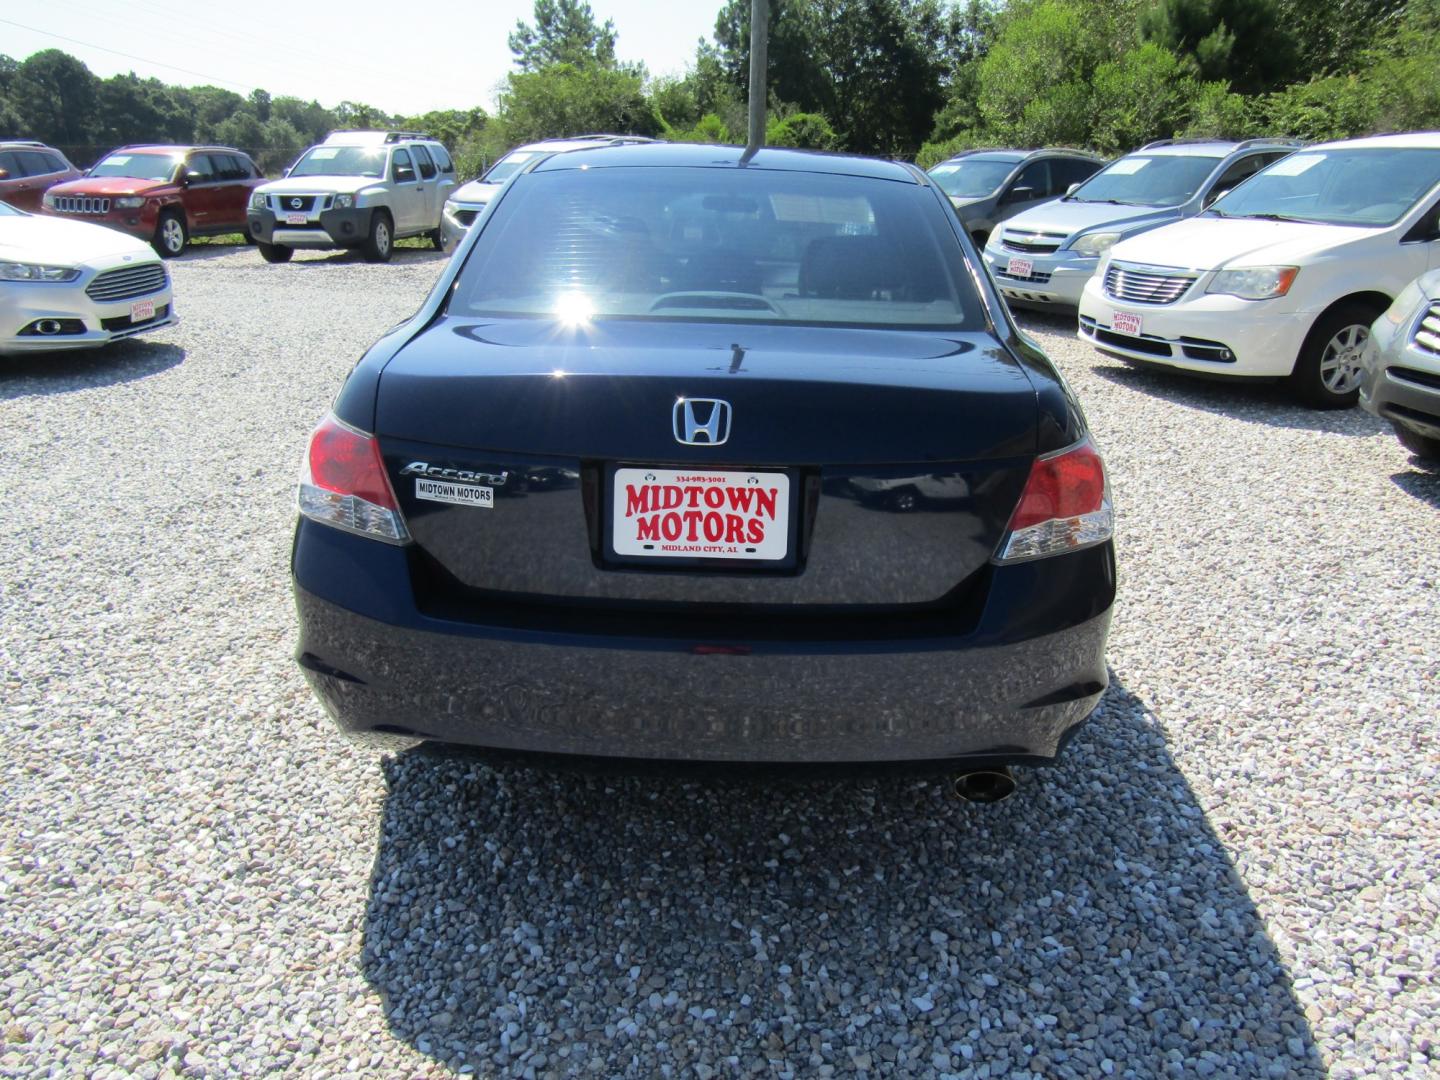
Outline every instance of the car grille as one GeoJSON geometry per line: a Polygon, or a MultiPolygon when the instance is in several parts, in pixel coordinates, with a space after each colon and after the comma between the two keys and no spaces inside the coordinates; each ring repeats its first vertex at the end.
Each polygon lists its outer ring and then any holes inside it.
{"type": "Polygon", "coordinates": [[[1068,234],[1060,233],[1018,233],[1007,230],[1002,232],[1001,245],[1006,249],[1023,253],[1040,254],[1052,253],[1058,249],[1068,234]]]}
{"type": "Polygon", "coordinates": [[[1418,326],[1413,339],[1414,343],[1420,350],[1440,356],[1440,300],[1431,304],[1427,313],[1418,326]]]}
{"type": "Polygon", "coordinates": [[[316,195],[297,195],[286,194],[273,196],[279,210],[283,212],[299,212],[312,210],[320,196],[316,195]]]}
{"type": "Polygon", "coordinates": [[[460,210],[455,212],[454,216],[456,221],[463,226],[468,228],[473,224],[479,213],[479,210],[460,210]]]}
{"type": "Polygon", "coordinates": [[[1015,275],[1005,271],[996,271],[997,276],[1008,280],[1036,284],[1048,284],[1051,279],[1051,272],[1034,271],[1028,276],[1015,275]]]}
{"type": "Polygon", "coordinates": [[[1113,262],[1105,274],[1104,291],[1110,297],[1126,302],[1161,305],[1173,303],[1182,297],[1196,279],[1195,275],[1172,274],[1129,267],[1113,262]]]}
{"type": "Polygon", "coordinates": [[[85,291],[90,298],[98,302],[112,302],[143,296],[163,289],[167,283],[167,275],[163,266],[157,262],[110,270],[103,272],[87,285],[85,291]]]}
{"type": "Polygon", "coordinates": [[[56,211],[63,213],[88,214],[104,214],[109,212],[111,207],[111,199],[107,197],[67,196],[54,196],[53,207],[56,211]]]}

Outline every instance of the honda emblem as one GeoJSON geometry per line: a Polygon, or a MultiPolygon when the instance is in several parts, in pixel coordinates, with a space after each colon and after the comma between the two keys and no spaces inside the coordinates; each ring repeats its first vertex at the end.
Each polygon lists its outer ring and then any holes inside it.
{"type": "Polygon", "coordinates": [[[681,398],[676,401],[673,411],[673,432],[678,442],[688,445],[720,445],[726,442],[730,433],[731,407],[728,402],[716,399],[695,399],[681,398]]]}

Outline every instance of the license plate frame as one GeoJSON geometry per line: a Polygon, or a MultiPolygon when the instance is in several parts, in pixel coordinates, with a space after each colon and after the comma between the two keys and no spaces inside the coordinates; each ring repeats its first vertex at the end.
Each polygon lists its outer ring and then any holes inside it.
{"type": "Polygon", "coordinates": [[[1111,329],[1116,333],[1137,338],[1142,336],[1143,322],[1142,315],[1115,310],[1112,314],[1111,329]]]}
{"type": "Polygon", "coordinates": [[[303,226],[309,223],[308,215],[304,213],[287,212],[284,215],[283,223],[288,226],[303,226]]]}
{"type": "Polygon", "coordinates": [[[130,306],[130,322],[134,324],[154,320],[156,313],[156,301],[152,298],[133,302],[130,306]]]}
{"type": "Polygon", "coordinates": [[[1009,276],[1028,280],[1033,274],[1034,267],[1033,260],[1022,258],[1013,258],[1009,259],[1005,272],[1009,276]]]}
{"type": "Polygon", "coordinates": [[[685,466],[613,463],[607,467],[599,533],[605,563],[650,569],[737,570],[749,573],[794,572],[799,564],[798,544],[802,479],[798,470],[785,467],[685,466]],[[705,535],[708,515],[719,515],[721,527],[728,527],[731,513],[745,521],[741,542],[735,544],[722,533],[715,541],[705,535]],[[750,543],[749,521],[756,520],[765,527],[762,541],[750,543]],[[746,489],[766,492],[769,498],[751,497],[749,514],[743,510],[746,489]],[[707,502],[705,490],[720,489],[724,501],[719,507],[707,502]],[[639,523],[642,518],[654,528],[653,536],[639,536],[639,523]],[[737,488],[739,506],[733,506],[729,488],[737,488]],[[679,487],[679,505],[672,505],[678,496],[665,492],[679,487]],[[692,508],[690,488],[697,488],[692,508]],[[697,539],[688,539],[692,526],[697,539]]]}

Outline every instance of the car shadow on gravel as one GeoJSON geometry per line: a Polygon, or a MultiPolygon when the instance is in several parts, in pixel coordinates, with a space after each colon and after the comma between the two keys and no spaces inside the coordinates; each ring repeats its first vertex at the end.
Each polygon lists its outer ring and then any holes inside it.
{"type": "Polygon", "coordinates": [[[1242,421],[1286,428],[1320,431],[1349,436],[1367,437],[1391,431],[1387,423],[1357,407],[1338,410],[1316,410],[1297,404],[1285,384],[1277,382],[1217,381],[1167,371],[1135,366],[1112,360],[1097,353],[1093,359],[1092,372],[1114,384],[1187,407],[1211,412],[1242,421]]]}
{"type": "MultiPolygon", "coordinates": [[[[294,267],[315,268],[339,264],[343,265],[358,264],[382,266],[387,264],[369,263],[360,250],[347,249],[333,252],[297,251],[289,264],[294,267]]],[[[393,251],[391,262],[420,263],[448,260],[449,256],[428,246],[421,248],[413,248],[396,246],[393,251]]]]}
{"type": "Polygon", "coordinates": [[[1440,510],[1440,463],[1423,462],[1418,458],[1412,458],[1414,470],[1390,475],[1392,480],[1402,491],[1440,510]]]}
{"type": "Polygon", "coordinates": [[[1093,719],[1055,769],[1023,771],[1018,795],[998,806],[956,803],[942,783],[911,778],[783,785],[554,774],[409,751],[385,763],[388,786],[365,921],[362,963],[395,1036],[446,1066],[507,1075],[588,1072],[594,1075],[729,1075],[782,1068],[813,1076],[821,1065],[914,1075],[960,1074],[988,1063],[988,1075],[1320,1076],[1322,1067],[1289,979],[1233,865],[1144,703],[1114,684],[1093,719]]]}
{"type": "Polygon", "coordinates": [[[0,357],[0,401],[32,396],[61,394],[133,381],[157,374],[182,363],[187,353],[178,346],[148,340],[130,339],[93,349],[0,357]]]}

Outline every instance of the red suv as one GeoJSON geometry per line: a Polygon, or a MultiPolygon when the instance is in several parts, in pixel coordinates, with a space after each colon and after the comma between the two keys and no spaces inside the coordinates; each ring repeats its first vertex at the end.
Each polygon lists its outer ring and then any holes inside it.
{"type": "Polygon", "coordinates": [[[43,193],[54,185],[83,175],[60,152],[37,141],[0,141],[0,200],[22,210],[33,212],[40,210],[43,193]]]}
{"type": "Polygon", "coordinates": [[[145,145],[124,147],[110,153],[79,179],[53,187],[43,195],[43,213],[105,225],[149,241],[163,258],[182,254],[190,237],[246,232],[246,209],[252,190],[266,181],[249,156],[230,147],[206,146],[145,145]]]}

